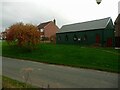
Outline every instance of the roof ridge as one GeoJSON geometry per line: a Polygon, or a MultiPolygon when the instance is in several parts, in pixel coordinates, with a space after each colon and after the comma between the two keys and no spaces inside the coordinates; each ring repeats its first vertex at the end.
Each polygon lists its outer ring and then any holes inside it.
{"type": "Polygon", "coordinates": [[[107,20],[111,19],[111,17],[107,17],[105,18],[99,19],[86,21],[82,22],[75,23],[64,25],[61,27],[66,26],[73,25],[82,23],[86,23],[91,22],[98,21],[106,19],[109,19],[107,20]]]}
{"type": "Polygon", "coordinates": [[[75,23],[66,25],[63,25],[60,30],[60,32],[65,32],[78,31],[90,30],[95,29],[100,29],[104,28],[109,24],[107,23],[112,22],[112,18],[110,17],[106,17],[108,18],[105,18],[94,20],[83,22],[79,23],[75,23]]]}
{"type": "Polygon", "coordinates": [[[51,22],[52,21],[48,21],[46,22],[41,23],[38,25],[42,24],[46,24],[51,22]]]}
{"type": "Polygon", "coordinates": [[[40,29],[42,29],[43,28],[51,22],[53,21],[47,21],[49,22],[40,23],[37,27],[40,29]]]}

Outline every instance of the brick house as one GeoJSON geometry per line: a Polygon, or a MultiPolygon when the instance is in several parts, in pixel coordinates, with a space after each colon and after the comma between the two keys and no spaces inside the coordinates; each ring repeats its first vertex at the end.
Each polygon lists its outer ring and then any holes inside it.
{"type": "Polygon", "coordinates": [[[6,35],[9,31],[7,28],[5,31],[1,32],[0,38],[3,40],[6,40],[6,35]]]}
{"type": "MultiPolygon", "coordinates": [[[[41,40],[44,41],[52,41],[55,39],[53,38],[51,37],[56,37],[56,32],[60,30],[59,29],[57,25],[56,24],[55,18],[53,21],[46,22],[42,23],[37,26],[39,31],[41,32],[41,40]]],[[[55,41],[56,41],[57,40],[55,40],[55,41]]]]}
{"type": "Polygon", "coordinates": [[[120,48],[120,13],[116,19],[114,25],[115,23],[115,46],[120,48]]]}
{"type": "Polygon", "coordinates": [[[6,38],[6,36],[7,32],[5,31],[3,32],[1,32],[1,39],[5,40],[6,38]]]}

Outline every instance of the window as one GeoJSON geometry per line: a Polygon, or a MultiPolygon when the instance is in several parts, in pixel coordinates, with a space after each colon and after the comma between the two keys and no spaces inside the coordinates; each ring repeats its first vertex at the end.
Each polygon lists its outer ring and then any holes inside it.
{"type": "Polygon", "coordinates": [[[65,38],[66,41],[68,41],[68,35],[66,35],[65,38]]]}
{"type": "Polygon", "coordinates": [[[73,39],[75,41],[77,41],[77,37],[75,33],[73,39]]]}
{"type": "Polygon", "coordinates": [[[41,35],[40,38],[40,40],[43,40],[44,36],[45,35],[41,35]]]}
{"type": "Polygon", "coordinates": [[[40,29],[40,32],[43,32],[44,30],[45,29],[40,29]]]}
{"type": "Polygon", "coordinates": [[[59,42],[61,39],[61,37],[59,35],[58,38],[59,42]]]}
{"type": "Polygon", "coordinates": [[[42,38],[45,36],[43,35],[39,36],[42,38]]]}
{"type": "Polygon", "coordinates": [[[83,40],[86,41],[87,39],[87,35],[85,33],[83,40]]]}
{"type": "Polygon", "coordinates": [[[78,38],[78,41],[81,41],[81,38],[78,38]]]}

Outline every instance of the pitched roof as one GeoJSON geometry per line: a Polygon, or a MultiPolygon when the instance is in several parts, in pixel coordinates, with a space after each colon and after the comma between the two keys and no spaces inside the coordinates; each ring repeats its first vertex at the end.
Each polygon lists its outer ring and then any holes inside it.
{"type": "Polygon", "coordinates": [[[42,23],[37,26],[39,30],[40,29],[43,29],[46,25],[50,23],[51,21],[43,23],[42,23]]]}
{"type": "Polygon", "coordinates": [[[108,18],[107,18],[96,20],[86,22],[71,24],[62,26],[62,27],[57,33],[71,32],[78,31],[92,30],[95,29],[101,29],[106,27],[111,19],[109,16],[108,18]]]}
{"type": "Polygon", "coordinates": [[[116,30],[115,35],[116,37],[120,37],[120,28],[119,30],[120,26],[120,14],[119,14],[114,23],[115,23],[115,32],[116,30]]]}
{"type": "Polygon", "coordinates": [[[115,21],[115,25],[117,23],[120,23],[120,14],[119,14],[116,19],[115,21]]]}

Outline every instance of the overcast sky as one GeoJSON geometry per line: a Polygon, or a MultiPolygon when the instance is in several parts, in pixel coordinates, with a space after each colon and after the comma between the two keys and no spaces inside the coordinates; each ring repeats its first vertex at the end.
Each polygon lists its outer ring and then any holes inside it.
{"type": "Polygon", "coordinates": [[[93,20],[100,19],[108,17],[111,17],[113,21],[113,23],[118,14],[118,3],[120,0],[102,0],[101,4],[99,5],[97,5],[96,0],[5,0],[0,2],[0,12],[2,12],[1,16],[0,14],[0,19],[2,16],[2,28],[0,25],[0,30],[4,31],[5,28],[7,28],[14,23],[18,22],[31,23],[37,25],[40,23],[47,22],[45,21],[50,21],[54,19],[56,19],[57,24],[59,28],[63,25],[68,24],[82,22],[93,20]]]}

